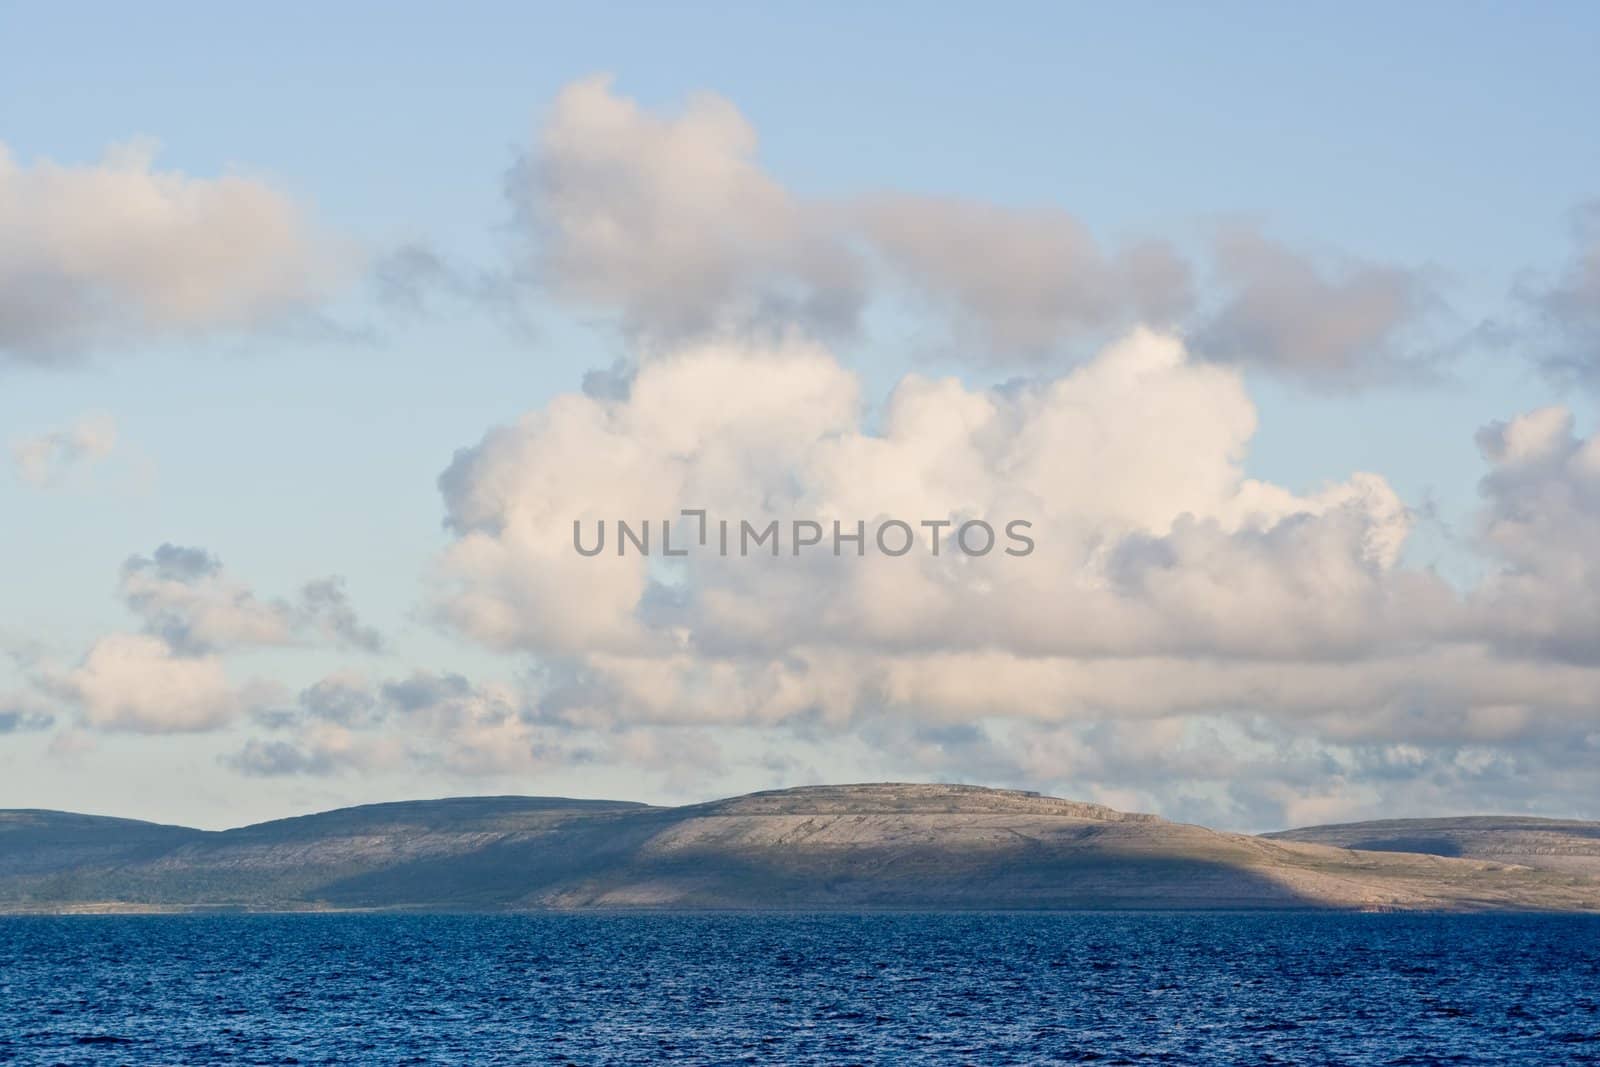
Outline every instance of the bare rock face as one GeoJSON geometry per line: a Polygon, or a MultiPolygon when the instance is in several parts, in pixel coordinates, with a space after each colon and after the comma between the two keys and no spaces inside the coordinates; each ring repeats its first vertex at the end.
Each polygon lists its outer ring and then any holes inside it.
{"type": "Polygon", "coordinates": [[[1273,839],[1319,843],[1369,851],[1400,852],[1477,859],[1541,869],[1600,877],[1600,822],[1509,816],[1475,816],[1452,818],[1386,820],[1302,828],[1262,835],[1273,839]]]}
{"type": "Polygon", "coordinates": [[[952,784],[870,783],[864,784],[815,786],[760,792],[694,807],[719,815],[935,814],[939,815],[1026,814],[1104,821],[1162,821],[1154,815],[1124,813],[1103,806],[1045,796],[1040,793],[952,784]]]}
{"type": "Polygon", "coordinates": [[[1475,827],[1485,843],[1501,832],[1511,844],[1476,858],[1335,847],[1342,844],[1239,835],[1032,793],[969,786],[883,783],[799,788],[669,809],[615,802],[518,797],[465,798],[360,807],[218,832],[46,812],[0,812],[0,911],[256,909],[565,909],[588,908],[854,910],[868,909],[1159,908],[1527,909],[1600,910],[1600,879],[1582,870],[1504,861],[1545,843],[1549,828],[1475,827]]]}

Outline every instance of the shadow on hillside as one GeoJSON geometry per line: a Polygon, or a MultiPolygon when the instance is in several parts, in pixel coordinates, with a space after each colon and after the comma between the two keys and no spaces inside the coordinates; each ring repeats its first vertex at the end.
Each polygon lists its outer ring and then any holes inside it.
{"type": "Polygon", "coordinates": [[[779,854],[702,851],[659,857],[639,854],[655,827],[611,827],[602,841],[503,842],[447,859],[415,861],[326,884],[308,894],[308,899],[342,908],[484,909],[597,908],[834,910],[1296,909],[1322,906],[1254,870],[1211,861],[1182,858],[1097,855],[1041,855],[1026,849],[954,853],[938,850],[860,850],[779,854]]]}
{"type": "Polygon", "coordinates": [[[1359,840],[1344,846],[1356,850],[1412,853],[1454,858],[1462,856],[1463,850],[1458,842],[1444,837],[1432,836],[1394,836],[1359,840]]]}

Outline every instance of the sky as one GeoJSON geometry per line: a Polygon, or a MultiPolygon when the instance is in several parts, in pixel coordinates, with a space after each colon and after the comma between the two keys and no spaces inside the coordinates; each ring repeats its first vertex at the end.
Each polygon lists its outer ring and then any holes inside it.
{"type": "Polygon", "coordinates": [[[938,780],[1032,789],[1246,831],[1375,817],[1497,811],[1600,818],[1600,244],[1599,15],[1591,5],[1376,4],[724,6],[381,5],[0,3],[0,806],[57,808],[219,827],[369,801],[483,792],[677,802],[822,781],[938,780]],[[779,557],[579,555],[571,529],[670,518],[686,508],[784,531],[779,557]],[[790,549],[795,520],[877,529],[893,518],[926,533],[906,556],[790,549]],[[969,520],[1030,523],[1031,553],[969,555],[949,538],[969,520]]]}

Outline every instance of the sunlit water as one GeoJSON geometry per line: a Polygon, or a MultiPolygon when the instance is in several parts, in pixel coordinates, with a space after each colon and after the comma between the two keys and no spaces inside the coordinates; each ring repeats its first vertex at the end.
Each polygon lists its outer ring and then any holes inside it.
{"type": "Polygon", "coordinates": [[[1600,918],[1374,915],[994,914],[829,916],[381,916],[0,918],[0,1062],[24,1064],[565,1063],[1118,1063],[1600,1064],[1600,918]]]}

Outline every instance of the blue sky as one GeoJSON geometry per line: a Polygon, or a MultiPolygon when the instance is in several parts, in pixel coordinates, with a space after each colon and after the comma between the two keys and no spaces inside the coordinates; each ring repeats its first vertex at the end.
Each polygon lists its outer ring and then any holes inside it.
{"type": "MultiPolygon", "coordinates": [[[[93,166],[107,146],[145,136],[161,142],[156,167],[204,179],[236,171],[283,193],[321,230],[374,259],[414,242],[467,269],[498,270],[520,241],[504,186],[564,86],[601,71],[647,114],[671,114],[699,90],[727,99],[759,135],[758,165],[796,198],[827,203],[885,191],[958,197],[1007,209],[1061,208],[1105,244],[1156,237],[1199,259],[1218,227],[1247,224],[1301,251],[1416,271],[1440,302],[1419,345],[1460,351],[1427,381],[1324,383],[1250,367],[1242,378],[1260,417],[1243,468],[1298,495],[1376,471],[1412,509],[1438,509],[1411,532],[1406,560],[1468,585],[1488,567],[1469,540],[1485,465],[1473,436],[1481,426],[1553,403],[1571,408],[1580,440],[1593,425],[1593,394],[1544,374],[1526,337],[1486,344],[1481,327],[1519,316],[1510,289],[1525,272],[1558,273],[1573,256],[1570,213],[1600,194],[1600,138],[1592,132],[1600,13],[1581,3],[1517,11],[1486,5],[1035,5],[839,8],[469,5],[155,5],[0,3],[0,137],[16,162],[93,166]]],[[[0,361],[0,438],[29,439],[98,412],[116,420],[116,451],[48,490],[0,477],[3,624],[12,640],[44,645],[65,671],[102,635],[134,626],[116,591],[122,561],[167,542],[204,547],[263,595],[338,573],[354,605],[391,638],[376,675],[420,669],[518,677],[549,662],[539,649],[506,650],[439,623],[427,607],[429,574],[454,541],[435,481],[458,449],[578,388],[585,371],[635,357],[628,337],[545,291],[522,294],[527,327],[513,330],[478,302],[442,297],[427,315],[397,314],[359,273],[313,310],[355,338],[285,322],[100,344],[63,365],[0,361]]],[[[179,818],[186,800],[138,766],[184,766],[215,796],[221,822],[404,790],[405,777],[239,778],[219,765],[214,734],[106,735],[75,764],[40,755],[74,720],[64,703],[49,730],[0,736],[1,804],[66,806],[179,818]]],[[[957,374],[971,388],[1064,370],[918,356],[916,310],[897,305],[868,317],[877,326],[838,343],[839,355],[879,401],[907,369],[957,374]]],[[[296,690],[346,662],[339,650],[239,651],[230,670],[259,671],[296,690]]],[[[527,792],[640,793],[624,760],[512,784],[527,792]]],[[[647,799],[771,783],[737,768],[713,781],[643,785],[647,799]]],[[[839,772],[875,773],[882,763],[857,729],[839,772]]],[[[424,791],[472,791],[473,781],[436,775],[416,784],[424,791]]],[[[1193,799],[1146,789],[1133,800],[1179,810],[1193,799]]],[[[26,689],[40,668],[17,661],[10,684],[26,689]]],[[[1237,823],[1269,818],[1260,808],[1223,808],[1237,823]]],[[[805,769],[836,778],[823,745],[805,769]]]]}

